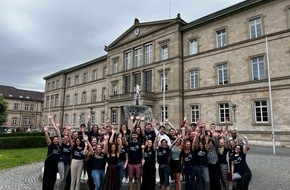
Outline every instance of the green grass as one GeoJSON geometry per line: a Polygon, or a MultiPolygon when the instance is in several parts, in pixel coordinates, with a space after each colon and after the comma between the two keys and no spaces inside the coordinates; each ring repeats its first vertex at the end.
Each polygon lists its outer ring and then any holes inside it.
{"type": "Polygon", "coordinates": [[[46,157],[47,151],[47,147],[43,147],[45,148],[37,148],[17,149],[1,149],[0,152],[0,170],[1,170],[13,167],[24,165],[32,163],[44,161],[46,157]]]}

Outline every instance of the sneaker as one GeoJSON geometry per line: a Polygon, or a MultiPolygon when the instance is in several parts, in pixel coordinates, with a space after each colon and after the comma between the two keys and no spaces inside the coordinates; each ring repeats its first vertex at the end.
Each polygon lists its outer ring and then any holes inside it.
{"type": "Polygon", "coordinates": [[[129,182],[129,178],[126,178],[125,181],[126,184],[130,183],[129,182]]]}
{"type": "Polygon", "coordinates": [[[122,183],[125,183],[126,179],[124,177],[122,180],[122,183]]]}

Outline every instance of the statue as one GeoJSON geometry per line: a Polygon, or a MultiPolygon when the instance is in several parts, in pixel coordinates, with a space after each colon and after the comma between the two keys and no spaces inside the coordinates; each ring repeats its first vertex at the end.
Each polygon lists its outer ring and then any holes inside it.
{"type": "Polygon", "coordinates": [[[135,89],[135,96],[136,104],[134,105],[139,105],[140,99],[140,87],[137,83],[135,89]]]}

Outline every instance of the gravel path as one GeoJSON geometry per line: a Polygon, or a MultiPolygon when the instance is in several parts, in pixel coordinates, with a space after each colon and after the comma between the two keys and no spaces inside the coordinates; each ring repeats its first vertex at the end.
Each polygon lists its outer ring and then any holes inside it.
{"type": "MultiPolygon", "coordinates": [[[[290,188],[290,148],[276,148],[276,155],[273,155],[272,151],[272,147],[261,147],[251,146],[251,150],[248,152],[247,161],[252,171],[253,176],[250,185],[249,190],[289,190],[290,188]]],[[[41,182],[39,178],[41,173],[41,169],[43,166],[42,162],[4,170],[0,172],[0,190],[41,190],[41,182]]]]}

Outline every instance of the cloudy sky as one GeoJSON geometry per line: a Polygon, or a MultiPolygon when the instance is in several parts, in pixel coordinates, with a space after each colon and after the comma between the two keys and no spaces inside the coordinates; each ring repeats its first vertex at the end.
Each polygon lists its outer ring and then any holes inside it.
{"type": "Polygon", "coordinates": [[[145,22],[175,18],[179,12],[183,20],[189,22],[242,1],[243,0],[0,0],[0,85],[4,85],[13,86],[17,88],[40,91],[44,91],[44,82],[43,77],[63,69],[66,69],[91,60],[106,54],[104,47],[112,42],[134,24],[134,18],[138,18],[141,23],[145,22]]]}

